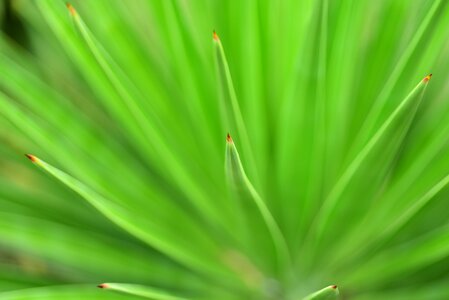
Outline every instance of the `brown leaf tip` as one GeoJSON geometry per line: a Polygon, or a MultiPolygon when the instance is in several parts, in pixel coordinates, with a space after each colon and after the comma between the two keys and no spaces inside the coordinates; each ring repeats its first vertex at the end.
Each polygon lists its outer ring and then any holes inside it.
{"type": "Polygon", "coordinates": [[[219,41],[219,38],[215,30],[213,30],[213,38],[215,41],[219,41]]]}
{"type": "Polygon", "coordinates": [[[432,74],[430,74],[426,76],[423,80],[424,83],[428,82],[431,78],[432,76],[432,74]]]}
{"type": "Polygon", "coordinates": [[[227,142],[229,143],[233,143],[233,141],[231,136],[228,132],[226,139],[227,142]]]}
{"type": "Polygon", "coordinates": [[[70,4],[72,3],[67,2],[66,4],[66,8],[67,7],[69,11],[72,16],[76,15],[76,11],[72,5],[70,4]]]}
{"type": "Polygon", "coordinates": [[[34,163],[38,162],[37,161],[37,157],[33,155],[29,154],[25,154],[26,157],[34,163]]]}
{"type": "Polygon", "coordinates": [[[330,287],[333,289],[337,289],[337,285],[331,285],[330,287]]]}
{"type": "Polygon", "coordinates": [[[110,286],[104,283],[99,285],[96,287],[103,289],[107,288],[110,286]]]}

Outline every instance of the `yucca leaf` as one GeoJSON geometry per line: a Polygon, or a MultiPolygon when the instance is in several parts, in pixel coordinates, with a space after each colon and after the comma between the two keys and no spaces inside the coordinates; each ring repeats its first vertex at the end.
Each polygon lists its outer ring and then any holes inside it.
{"type": "Polygon", "coordinates": [[[68,4],[68,8],[76,26],[88,47],[108,79],[130,112],[130,117],[135,119],[137,127],[139,131],[138,135],[143,138],[142,142],[149,151],[153,150],[154,155],[165,162],[166,169],[187,194],[191,195],[191,199],[206,218],[216,222],[222,220],[224,225],[223,213],[219,213],[214,207],[211,202],[207,201],[207,197],[204,192],[192,178],[185,171],[177,156],[173,152],[173,148],[169,147],[162,136],[162,130],[158,129],[155,125],[160,123],[157,116],[150,109],[149,116],[144,113],[149,111],[143,109],[139,104],[138,99],[142,99],[137,90],[123,72],[112,59],[109,55],[93,36],[88,28],[72,5],[68,4]]]}
{"type": "Polygon", "coordinates": [[[235,132],[241,141],[244,155],[248,162],[250,174],[257,183],[259,180],[257,170],[255,164],[254,157],[245,123],[242,115],[234,86],[231,74],[226,57],[222,43],[217,33],[214,30],[213,35],[213,39],[216,57],[216,63],[222,96],[224,117],[225,121],[225,129],[229,132],[235,132]]]}
{"type": "Polygon", "coordinates": [[[419,300],[424,299],[435,300],[444,299],[449,297],[449,292],[446,288],[448,283],[447,280],[436,280],[429,284],[424,286],[415,286],[417,285],[412,283],[407,286],[408,287],[386,291],[379,293],[362,293],[356,297],[357,299],[364,300],[369,300],[375,298],[381,298],[387,300],[419,300]]]}
{"type": "MultiPolygon", "coordinates": [[[[335,209],[352,205],[344,200],[343,196],[350,197],[345,192],[350,184],[355,187],[349,191],[356,194],[360,192],[356,189],[357,183],[361,178],[356,176],[357,172],[370,176],[371,182],[370,189],[365,188],[364,195],[366,204],[370,203],[370,197],[372,193],[379,189],[384,182],[394,160],[413,119],[420,104],[426,87],[432,75],[428,75],[420,82],[389,116],[354,159],[346,168],[325,200],[315,221],[317,225],[317,240],[321,239],[324,231],[330,222],[335,222],[335,218],[331,218],[335,209]],[[383,165],[376,165],[375,163],[381,156],[383,160],[383,165]]],[[[355,213],[362,213],[364,212],[358,211],[355,213]]],[[[361,210],[362,204],[358,207],[361,210]]]]}
{"type": "Polygon", "coordinates": [[[329,6],[328,1],[308,1],[294,4],[297,11],[292,17],[301,22],[302,26],[294,26],[295,21],[290,18],[290,26],[285,25],[282,30],[286,30],[288,34],[294,36],[292,44],[297,48],[288,46],[284,53],[297,52],[296,59],[289,64],[282,83],[284,87],[281,93],[282,97],[275,102],[280,108],[276,118],[280,123],[275,125],[276,145],[275,149],[277,194],[281,195],[276,199],[282,204],[276,205],[282,213],[281,226],[285,232],[288,242],[294,250],[302,246],[303,237],[307,231],[319,205],[318,199],[324,195],[326,187],[325,178],[333,164],[326,162],[325,157],[328,148],[327,143],[334,143],[334,135],[328,135],[328,131],[336,128],[329,129],[328,123],[331,118],[340,116],[339,112],[330,110],[329,105],[333,97],[327,90],[330,80],[328,74],[329,46],[329,6]],[[291,186],[295,188],[286,189],[282,186],[291,186]],[[307,44],[307,48],[300,46],[307,44]]]}
{"type": "Polygon", "coordinates": [[[150,287],[141,285],[120,283],[105,283],[98,285],[99,288],[108,290],[115,291],[137,296],[148,299],[159,300],[187,300],[187,298],[170,295],[169,293],[150,287]]]}
{"type": "MultiPolygon", "coordinates": [[[[205,113],[205,109],[211,107],[201,102],[202,99],[201,94],[204,90],[196,88],[198,85],[197,78],[203,74],[197,74],[200,72],[202,65],[208,57],[200,56],[197,54],[205,49],[194,49],[198,51],[189,51],[189,41],[183,42],[182,31],[186,29],[182,26],[172,26],[174,24],[180,24],[180,19],[179,14],[185,13],[184,8],[179,3],[175,3],[165,1],[162,4],[166,22],[172,25],[167,27],[167,34],[171,47],[174,51],[172,57],[175,57],[174,68],[179,71],[175,74],[182,74],[182,70],[192,70],[192,74],[197,76],[184,76],[179,79],[180,87],[190,101],[185,104],[185,110],[189,111],[189,115],[198,136],[193,137],[200,143],[214,144],[212,126],[204,128],[201,124],[211,123],[210,119],[211,115],[205,113]],[[193,56],[197,58],[193,64],[193,59],[188,59],[193,56]],[[180,32],[179,28],[183,28],[180,32]]],[[[191,35],[194,39],[196,35],[191,35]]],[[[196,47],[196,43],[191,46],[196,47]]]]}
{"type": "MultiPolygon", "coordinates": [[[[388,99],[391,96],[394,86],[397,82],[406,65],[412,56],[413,53],[416,49],[421,39],[423,39],[426,31],[430,25],[435,14],[441,8],[442,1],[438,0],[433,2],[429,10],[427,11],[424,19],[415,33],[412,39],[408,44],[404,52],[400,58],[394,69],[387,79],[385,84],[382,90],[377,97],[373,107],[372,107],[368,116],[364,122],[364,126],[361,128],[359,138],[367,137],[367,132],[371,132],[376,123],[376,119],[388,99]]],[[[356,141],[356,143],[360,141],[356,141]]]]}
{"type": "Polygon", "coordinates": [[[449,227],[446,225],[418,238],[380,253],[370,259],[362,266],[349,275],[347,284],[358,284],[363,285],[368,284],[386,284],[390,281],[393,281],[395,277],[406,272],[417,272],[425,266],[431,264],[449,256],[449,227]],[[383,261],[388,261],[388,265],[380,264],[383,261]],[[364,271],[369,269],[369,273],[364,271]]]}
{"type": "MultiPolygon", "coordinates": [[[[322,193],[324,184],[325,162],[325,152],[328,135],[325,121],[327,108],[326,109],[327,85],[327,67],[328,19],[328,0],[319,1],[319,15],[317,18],[316,23],[319,38],[315,41],[318,49],[317,58],[318,63],[314,72],[316,72],[316,79],[314,83],[315,87],[314,96],[314,106],[313,111],[314,115],[314,123],[310,134],[312,138],[310,162],[307,167],[308,179],[307,184],[304,188],[304,199],[301,208],[303,216],[311,216],[316,204],[314,200],[323,196],[322,193]]],[[[300,220],[299,230],[293,233],[304,232],[304,224],[309,221],[307,217],[300,220]]],[[[290,226],[295,229],[298,225],[296,221],[295,225],[290,226]]]]}
{"type": "Polygon", "coordinates": [[[226,141],[227,142],[226,149],[226,173],[231,187],[240,199],[252,201],[254,202],[263,219],[271,237],[276,250],[276,254],[279,265],[282,268],[287,268],[291,261],[289,250],[279,226],[266,205],[249,180],[242,165],[240,158],[232,137],[228,134],[226,141]]]}
{"type": "MultiPolygon", "coordinates": [[[[223,46],[226,51],[226,45],[237,45],[237,56],[236,51],[226,53],[229,59],[229,64],[240,107],[248,134],[258,173],[257,175],[261,183],[259,187],[253,179],[253,182],[263,196],[271,189],[270,185],[265,184],[269,170],[269,165],[270,137],[264,133],[271,131],[270,118],[271,111],[267,109],[268,101],[262,101],[267,89],[257,84],[265,81],[265,66],[260,62],[264,60],[265,51],[268,49],[264,45],[263,39],[265,32],[261,25],[258,14],[250,13],[256,11],[265,11],[264,4],[259,1],[233,2],[230,7],[233,11],[240,11],[241,13],[236,15],[229,10],[226,12],[221,11],[229,17],[238,19],[242,30],[236,30],[231,33],[229,32],[235,27],[223,27],[215,28],[220,35],[223,35],[223,46]]],[[[266,197],[267,204],[272,211],[276,206],[270,203],[270,199],[266,197]]],[[[229,129],[228,131],[235,135],[237,143],[239,134],[229,129]]],[[[231,51],[234,47],[228,47],[231,51]]],[[[250,175],[248,167],[247,170],[250,175]]]]}
{"type": "MultiPolygon", "coordinates": [[[[175,272],[175,267],[165,261],[158,259],[151,259],[152,255],[145,254],[142,250],[131,248],[131,244],[97,233],[43,220],[33,217],[2,212],[0,220],[0,236],[9,241],[8,246],[9,252],[20,253],[24,256],[35,257],[43,261],[49,262],[43,272],[49,276],[63,272],[67,269],[71,270],[70,274],[65,275],[77,280],[83,280],[99,278],[104,272],[108,272],[108,280],[118,280],[121,275],[121,268],[125,263],[130,269],[127,275],[135,280],[144,277],[155,282],[162,282],[165,276],[171,277],[176,273],[181,277],[183,272],[180,268],[175,272]],[[170,266],[174,272],[170,274],[164,274],[163,270],[170,266]],[[104,261],[103,256],[116,257],[115,261],[104,261]],[[53,243],[55,237],[59,243],[53,243]],[[78,251],[81,246],[85,251],[78,251]]],[[[0,245],[5,246],[2,241],[0,245]]]]}
{"type": "MultiPolygon", "coordinates": [[[[197,244],[195,249],[188,247],[181,250],[180,245],[174,246],[168,244],[170,234],[161,228],[157,228],[155,223],[138,217],[130,208],[108,200],[88,187],[72,177],[45,162],[33,155],[26,154],[33,163],[41,168],[76,192],[107,217],[116,224],[133,235],[163,252],[176,257],[194,269],[198,269],[208,272],[216,272],[223,274],[224,269],[215,264],[220,262],[219,258],[206,257],[211,254],[220,256],[220,252],[216,245],[210,244],[210,241],[204,240],[208,244],[209,249],[197,257],[200,244],[197,244]],[[138,222],[141,226],[137,226],[138,222]],[[156,233],[160,230],[159,234],[156,233]]],[[[178,239],[179,235],[172,236],[172,239],[178,239]]]]}
{"type": "MultiPolygon", "coordinates": [[[[136,207],[132,208],[128,205],[127,209],[117,202],[109,201],[98,194],[89,189],[84,185],[56,169],[43,162],[37,164],[42,167],[45,166],[47,171],[54,171],[53,175],[57,175],[65,184],[69,183],[71,188],[80,193],[98,209],[104,213],[109,218],[115,222],[118,222],[119,226],[125,226],[127,230],[131,230],[141,238],[147,241],[151,240],[157,244],[159,244],[155,236],[159,235],[169,239],[170,234],[167,230],[167,224],[162,225],[161,220],[153,220],[141,218],[141,222],[146,223],[141,228],[146,228],[148,232],[140,230],[129,222],[129,219],[136,219],[139,213],[140,209],[136,207]],[[116,213],[123,215],[117,219],[116,213]],[[106,203],[106,207],[102,205],[106,203]],[[160,230],[160,233],[155,233],[160,230]],[[163,230],[167,233],[162,233],[163,230]]],[[[31,119],[21,114],[21,112],[9,104],[5,101],[4,109],[12,109],[8,114],[13,119],[15,123],[24,126],[24,131],[31,135],[37,135],[40,142],[52,143],[51,139],[42,134],[43,131],[36,130],[37,126],[31,123],[31,119]]],[[[176,224],[183,224],[182,229],[188,231],[191,229],[189,241],[192,241],[193,235],[199,234],[198,237],[204,234],[199,228],[192,229],[197,226],[189,223],[193,223],[186,219],[182,222],[183,217],[177,213],[173,206],[168,210],[171,216],[178,214],[176,224]]],[[[203,236],[201,239],[208,245],[213,247],[209,240],[203,236]]],[[[70,153],[65,153],[65,159],[73,161],[70,153]]],[[[201,243],[199,241],[198,248],[194,251],[198,253],[201,243]]],[[[170,247],[166,249],[176,250],[177,253],[176,247],[170,247]]],[[[179,254],[184,255],[185,252],[181,251],[179,254]]],[[[173,236],[174,240],[180,237],[173,236]]],[[[204,261],[204,256],[199,260],[204,261]]],[[[160,203],[159,208],[163,209],[160,203]]],[[[127,179],[131,180],[132,176],[127,179]]],[[[157,214],[161,217],[160,213],[157,214]]]]}
{"type": "MultiPolygon", "coordinates": [[[[442,190],[449,184],[449,174],[439,181],[427,191],[427,193],[421,196],[408,207],[392,220],[389,226],[385,228],[386,229],[380,233],[379,239],[384,239],[389,238],[393,235],[400,229],[422,209],[427,204],[442,190]]],[[[375,240],[372,236],[371,241],[375,240]]]]}
{"type": "MultiPolygon", "coordinates": [[[[110,299],[115,300],[126,299],[130,299],[129,296],[117,294],[112,295],[103,293],[99,290],[92,287],[92,285],[87,285],[72,285],[60,286],[44,287],[32,288],[10,291],[4,292],[0,292],[0,298],[7,300],[21,300],[28,299],[32,300],[37,299],[55,300],[62,299],[72,300],[81,299],[110,299]]],[[[137,299],[135,296],[133,299],[137,299]]]]}
{"type": "Polygon", "coordinates": [[[336,285],[332,285],[314,293],[302,299],[305,300],[335,300],[339,298],[339,291],[336,285]]]}

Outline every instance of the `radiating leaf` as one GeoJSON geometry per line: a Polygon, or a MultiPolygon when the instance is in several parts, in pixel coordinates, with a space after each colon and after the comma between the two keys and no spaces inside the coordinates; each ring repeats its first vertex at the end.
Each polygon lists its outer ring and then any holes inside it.
{"type": "Polygon", "coordinates": [[[120,292],[127,294],[138,296],[144,298],[156,300],[186,300],[189,298],[174,296],[164,291],[154,288],[146,286],[133,284],[117,283],[104,283],[97,286],[102,289],[120,292]]]}
{"type": "MultiPolygon", "coordinates": [[[[212,247],[201,255],[197,257],[197,249],[193,249],[189,247],[181,250],[179,246],[170,246],[168,242],[169,232],[162,233],[162,228],[157,228],[154,223],[144,219],[139,218],[127,207],[113,202],[106,199],[77,180],[65,173],[50,165],[33,155],[26,155],[32,162],[56,178],[76,192],[108,218],[126,231],[163,252],[176,257],[194,269],[198,268],[208,272],[226,273],[225,269],[220,267],[220,260],[216,257],[208,257],[205,255],[221,255],[216,245],[210,244],[206,247],[212,247]],[[160,236],[156,235],[156,230],[160,232],[160,236]],[[160,238],[164,235],[164,239],[160,238]]],[[[174,236],[171,237],[175,239],[180,235],[174,236]]],[[[207,243],[211,242],[206,240],[207,243]]]]}
{"type": "Polygon", "coordinates": [[[337,287],[338,286],[332,285],[314,293],[304,298],[303,300],[334,300],[339,299],[339,291],[337,287]]]}
{"type": "Polygon", "coordinates": [[[246,201],[254,201],[255,204],[260,213],[272,239],[276,251],[278,262],[282,268],[286,268],[291,260],[288,248],[282,233],[274,218],[265,203],[259,195],[249,180],[247,176],[240,160],[239,154],[233,141],[229,133],[227,137],[226,156],[226,173],[231,186],[245,201],[245,194],[246,196],[246,201]]]}

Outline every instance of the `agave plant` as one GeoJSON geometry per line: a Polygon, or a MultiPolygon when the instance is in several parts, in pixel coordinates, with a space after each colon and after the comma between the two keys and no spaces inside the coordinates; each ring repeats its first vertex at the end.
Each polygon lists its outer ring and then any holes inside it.
{"type": "Polygon", "coordinates": [[[284,1],[136,0],[83,0],[70,4],[51,0],[12,0],[2,3],[2,32],[0,38],[1,171],[0,182],[0,299],[133,299],[137,297],[160,300],[213,299],[448,299],[449,225],[447,219],[449,172],[448,140],[449,134],[449,91],[445,82],[449,72],[449,2],[438,0],[329,1],[325,0],[284,1]]]}

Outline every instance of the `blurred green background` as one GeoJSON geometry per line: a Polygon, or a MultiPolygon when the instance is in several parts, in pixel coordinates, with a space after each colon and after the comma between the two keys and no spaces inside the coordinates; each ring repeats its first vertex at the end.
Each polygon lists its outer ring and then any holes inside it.
{"type": "Polygon", "coordinates": [[[299,299],[326,286],[338,285],[341,299],[449,299],[449,226],[448,222],[449,138],[449,2],[442,0],[388,0],[368,1],[346,0],[221,1],[211,0],[75,0],[69,6],[58,0],[2,0],[0,4],[0,299],[133,299],[139,295],[151,299],[299,299]],[[130,283],[108,286],[122,294],[95,287],[101,283],[130,283]],[[44,160],[33,164],[23,156],[29,152],[44,160]],[[245,173],[235,160],[238,150],[245,173]],[[234,142],[225,141],[229,132],[234,142]]]}

